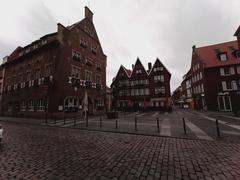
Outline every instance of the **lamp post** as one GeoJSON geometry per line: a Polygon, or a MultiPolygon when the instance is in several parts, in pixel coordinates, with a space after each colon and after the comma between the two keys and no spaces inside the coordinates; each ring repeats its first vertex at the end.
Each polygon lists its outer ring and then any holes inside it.
{"type": "Polygon", "coordinates": [[[75,85],[74,89],[75,93],[75,96],[76,100],[75,98],[76,102],[75,111],[77,111],[76,107],[77,109],[77,98],[78,100],[77,95],[77,91],[78,89],[75,85]]]}

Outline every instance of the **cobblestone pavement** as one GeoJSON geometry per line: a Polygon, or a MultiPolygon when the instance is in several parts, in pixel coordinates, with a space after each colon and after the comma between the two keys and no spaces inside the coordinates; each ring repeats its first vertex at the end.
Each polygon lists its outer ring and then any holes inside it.
{"type": "Polygon", "coordinates": [[[162,137],[146,136],[104,132],[86,131],[77,129],[61,128],[3,122],[4,134],[4,141],[0,150],[0,179],[45,179],[54,180],[69,179],[73,180],[78,179],[151,179],[240,179],[240,144],[234,143],[228,144],[216,141],[196,140],[192,140],[162,137]]]}
{"type": "MultiPolygon", "coordinates": [[[[107,119],[106,117],[102,117],[102,126],[100,129],[100,117],[91,117],[88,122],[88,126],[86,126],[86,121],[82,119],[76,119],[74,124],[74,120],[66,120],[65,125],[63,120],[51,121],[46,125],[51,126],[70,128],[87,129],[104,131],[119,132],[138,134],[142,134],[160,136],[179,137],[189,139],[201,139],[231,143],[240,143],[240,118],[233,117],[228,115],[223,115],[219,113],[209,113],[192,111],[180,109],[177,109],[171,113],[166,114],[157,112],[140,112],[124,113],[120,113],[120,118],[116,119],[107,119]],[[220,120],[219,121],[220,133],[220,138],[217,132],[216,119],[220,120]],[[184,132],[183,122],[183,118],[185,118],[186,126],[186,135],[184,132]],[[159,128],[158,130],[157,123],[157,117],[159,120],[159,128]],[[137,118],[137,125],[135,128],[135,118],[137,118]],[[116,126],[116,120],[117,122],[117,129],[116,126]]],[[[43,122],[42,125],[45,125],[43,122]]]]}

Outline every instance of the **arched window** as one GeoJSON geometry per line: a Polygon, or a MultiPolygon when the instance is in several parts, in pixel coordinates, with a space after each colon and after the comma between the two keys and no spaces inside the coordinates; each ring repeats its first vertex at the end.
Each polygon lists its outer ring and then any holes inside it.
{"type": "Polygon", "coordinates": [[[78,111],[79,107],[79,100],[78,98],[69,96],[70,97],[66,97],[64,100],[64,111],[69,112],[74,112],[78,111]]]}

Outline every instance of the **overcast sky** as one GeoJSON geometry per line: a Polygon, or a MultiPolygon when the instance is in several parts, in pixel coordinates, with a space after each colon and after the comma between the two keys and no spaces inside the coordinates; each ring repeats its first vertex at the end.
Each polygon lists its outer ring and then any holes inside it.
{"type": "Polygon", "coordinates": [[[84,7],[90,3],[90,8],[94,13],[94,23],[104,51],[108,57],[107,76],[107,84],[110,85],[112,79],[116,74],[121,64],[128,68],[136,61],[138,56],[146,68],[149,61],[154,62],[157,57],[161,60],[172,74],[171,85],[172,91],[180,84],[182,77],[190,67],[191,57],[191,48],[194,44],[198,47],[221,42],[235,40],[234,33],[240,23],[240,0],[203,0],[199,1],[195,0],[121,0],[119,1],[107,0],[8,0],[1,0],[0,9],[0,56],[1,58],[9,54],[18,46],[24,46],[46,34],[57,31],[57,22],[67,26],[81,20],[84,16],[84,7]]]}

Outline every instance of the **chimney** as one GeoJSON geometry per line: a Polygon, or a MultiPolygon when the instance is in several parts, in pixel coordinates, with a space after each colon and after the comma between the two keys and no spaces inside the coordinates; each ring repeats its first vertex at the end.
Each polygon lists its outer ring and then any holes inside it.
{"type": "Polygon", "coordinates": [[[148,70],[150,71],[152,69],[152,65],[150,61],[148,64],[148,70]]]}
{"type": "Polygon", "coordinates": [[[91,21],[93,21],[93,14],[91,10],[86,6],[85,7],[85,18],[86,18],[91,21]]]}
{"type": "Polygon", "coordinates": [[[196,46],[197,45],[193,45],[192,48],[193,52],[195,50],[196,46]]]}

